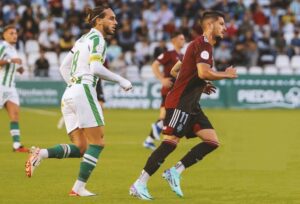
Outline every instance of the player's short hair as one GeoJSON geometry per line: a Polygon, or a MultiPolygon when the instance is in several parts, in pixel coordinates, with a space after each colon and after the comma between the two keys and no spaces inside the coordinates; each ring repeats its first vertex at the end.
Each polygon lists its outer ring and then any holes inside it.
{"type": "Polygon", "coordinates": [[[177,37],[178,36],[183,34],[183,33],[179,31],[174,31],[176,32],[172,32],[170,35],[171,40],[172,39],[177,37]]]}
{"type": "Polygon", "coordinates": [[[104,4],[103,5],[95,7],[96,8],[90,9],[92,8],[87,8],[86,11],[87,16],[86,17],[86,22],[90,24],[92,26],[96,25],[95,24],[95,20],[98,18],[103,18],[105,17],[105,13],[104,10],[111,8],[108,5],[104,4]]]}
{"type": "Polygon", "coordinates": [[[12,29],[17,29],[15,25],[11,24],[7,25],[6,25],[3,30],[3,35],[7,30],[12,29]]]}
{"type": "Polygon", "coordinates": [[[201,21],[201,26],[203,26],[203,22],[208,19],[212,19],[217,20],[219,17],[224,18],[225,18],[224,14],[222,12],[218,11],[206,11],[202,14],[201,21]]]}

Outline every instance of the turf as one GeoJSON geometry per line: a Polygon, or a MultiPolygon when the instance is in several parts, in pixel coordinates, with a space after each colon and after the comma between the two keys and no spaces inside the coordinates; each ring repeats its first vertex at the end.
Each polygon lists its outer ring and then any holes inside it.
{"type": "MultiPolygon", "coordinates": [[[[183,139],[176,150],[167,160],[149,182],[149,190],[155,198],[154,203],[175,203],[232,204],[248,204],[252,203],[265,204],[300,204],[300,110],[205,110],[217,131],[222,145],[219,149],[194,166],[183,173],[182,186],[185,197],[181,199],[171,192],[167,184],[161,177],[162,171],[176,162],[194,145],[199,142],[198,139],[187,140],[183,139]]],[[[87,186],[89,190],[99,195],[95,197],[83,198],[68,197],[68,193],[78,173],[80,159],[44,160],[31,179],[26,178],[24,172],[24,163],[28,155],[12,152],[7,113],[1,109],[0,114],[0,190],[0,203],[6,204],[11,203],[34,204],[49,203],[53,204],[100,203],[140,203],[144,202],[128,196],[128,188],[136,179],[150,154],[149,150],[144,149],[141,145],[149,130],[150,123],[156,119],[158,114],[157,110],[104,110],[106,126],[105,134],[107,146],[101,155],[100,161],[87,186]]],[[[61,113],[58,109],[52,108],[40,110],[22,108],[20,123],[23,143],[27,146],[49,147],[59,143],[70,143],[64,130],[57,130],[56,125],[61,113]]]]}

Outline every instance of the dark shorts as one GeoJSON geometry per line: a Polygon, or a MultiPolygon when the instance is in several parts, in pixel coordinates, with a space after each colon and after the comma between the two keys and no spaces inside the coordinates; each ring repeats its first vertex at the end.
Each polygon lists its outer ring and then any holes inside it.
{"type": "Polygon", "coordinates": [[[185,112],[178,109],[166,109],[166,116],[164,120],[164,123],[163,134],[168,135],[173,135],[178,137],[181,138],[184,136],[187,138],[192,138],[197,137],[196,134],[199,130],[206,129],[213,129],[213,127],[206,115],[205,115],[201,109],[198,114],[190,114],[185,112]]]}
{"type": "Polygon", "coordinates": [[[101,82],[98,82],[96,86],[96,90],[97,96],[98,101],[106,102],[105,101],[102,85],[101,82]]]}

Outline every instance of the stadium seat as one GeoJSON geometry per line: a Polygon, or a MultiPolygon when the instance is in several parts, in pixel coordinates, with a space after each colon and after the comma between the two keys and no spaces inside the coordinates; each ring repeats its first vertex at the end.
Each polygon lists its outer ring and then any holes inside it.
{"type": "Polygon", "coordinates": [[[155,48],[160,44],[157,42],[151,42],[149,50],[150,53],[154,53],[155,48]]]}
{"type": "Polygon", "coordinates": [[[237,66],[235,67],[237,71],[238,76],[239,75],[247,74],[248,72],[247,68],[244,66],[237,66]]]}
{"type": "Polygon", "coordinates": [[[31,53],[38,53],[40,51],[40,47],[38,41],[36,40],[27,40],[25,44],[25,51],[28,56],[31,53]]]}
{"type": "Polygon", "coordinates": [[[24,68],[24,72],[20,77],[17,73],[16,77],[17,79],[21,78],[19,79],[27,79],[32,75],[32,71],[29,67],[27,62],[27,58],[25,54],[23,53],[18,53],[18,54],[22,61],[22,67],[24,68]]]}
{"type": "Polygon", "coordinates": [[[151,67],[151,65],[144,65],[141,70],[141,78],[144,79],[150,80],[154,80],[156,79],[151,67]]]}
{"type": "Polygon", "coordinates": [[[139,70],[138,72],[138,67],[134,65],[129,65],[131,66],[126,67],[126,77],[128,80],[135,81],[140,81],[139,70]]]}
{"type": "Polygon", "coordinates": [[[59,64],[60,66],[63,60],[66,56],[68,53],[69,52],[61,52],[59,55],[59,64]]]}
{"type": "Polygon", "coordinates": [[[45,57],[48,61],[49,62],[50,66],[58,66],[58,58],[56,52],[55,52],[47,51],[49,52],[45,52],[45,57]]]}
{"type": "Polygon", "coordinates": [[[277,75],[278,73],[278,68],[277,70],[276,66],[268,65],[269,66],[265,66],[264,70],[264,74],[267,75],[277,75]]]}
{"type": "Polygon", "coordinates": [[[300,69],[300,55],[296,55],[292,57],[291,60],[291,67],[294,69],[300,69]]]}
{"type": "Polygon", "coordinates": [[[300,69],[295,69],[294,72],[295,75],[300,75],[300,69]]]}
{"type": "Polygon", "coordinates": [[[50,64],[49,73],[49,77],[52,79],[57,80],[61,80],[62,78],[61,74],[60,73],[59,68],[56,64],[56,66],[51,66],[50,64]]]}
{"type": "Polygon", "coordinates": [[[280,75],[293,75],[294,74],[293,70],[289,68],[290,69],[280,69],[279,72],[280,75]]]}
{"type": "Polygon", "coordinates": [[[29,53],[27,60],[29,68],[31,68],[32,71],[34,69],[34,65],[36,61],[40,56],[40,54],[35,52],[33,53],[29,53]]]}
{"type": "Polygon", "coordinates": [[[290,61],[288,56],[286,55],[277,55],[275,62],[276,67],[279,69],[283,69],[290,68],[290,61]]]}
{"type": "Polygon", "coordinates": [[[259,75],[263,74],[263,69],[261,67],[257,66],[252,66],[251,68],[250,66],[248,73],[252,75],[259,75]]]}

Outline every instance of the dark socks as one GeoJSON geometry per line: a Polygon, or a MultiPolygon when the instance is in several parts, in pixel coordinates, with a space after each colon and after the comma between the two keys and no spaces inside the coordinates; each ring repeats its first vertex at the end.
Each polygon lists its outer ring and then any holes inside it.
{"type": "Polygon", "coordinates": [[[213,143],[205,142],[203,142],[193,147],[181,160],[181,161],[185,168],[187,168],[198,162],[198,161],[203,159],[203,157],[207,155],[209,153],[216,149],[218,146],[217,144],[213,143]]]}
{"type": "Polygon", "coordinates": [[[159,168],[162,163],[163,163],[165,159],[169,154],[175,150],[177,144],[171,141],[167,140],[166,140],[161,143],[161,144],[150,156],[147,161],[146,165],[145,165],[144,169],[150,176],[154,174],[159,168]]]}

